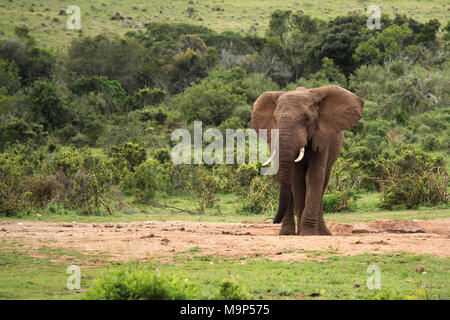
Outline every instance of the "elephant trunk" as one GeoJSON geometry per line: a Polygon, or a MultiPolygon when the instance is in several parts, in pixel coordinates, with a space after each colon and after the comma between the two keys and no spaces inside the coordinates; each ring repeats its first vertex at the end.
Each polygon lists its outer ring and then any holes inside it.
{"type": "Polygon", "coordinates": [[[283,134],[283,132],[280,133],[279,150],[279,170],[278,174],[279,186],[279,203],[277,213],[273,219],[273,223],[280,223],[284,216],[290,205],[291,200],[292,174],[294,168],[295,152],[294,148],[292,146],[292,136],[288,133],[283,134]]]}

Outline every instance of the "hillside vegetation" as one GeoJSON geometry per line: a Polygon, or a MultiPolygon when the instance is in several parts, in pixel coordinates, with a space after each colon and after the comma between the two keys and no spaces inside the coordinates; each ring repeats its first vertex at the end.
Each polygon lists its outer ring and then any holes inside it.
{"type": "MultiPolygon", "coordinates": [[[[160,0],[144,1],[118,0],[106,1],[98,0],[92,1],[80,0],[75,3],[81,10],[81,17],[82,33],[90,36],[102,33],[110,35],[122,35],[129,29],[144,28],[146,23],[153,22],[186,23],[205,26],[217,31],[233,31],[243,33],[256,33],[263,35],[268,28],[271,14],[278,9],[302,12],[316,18],[327,20],[351,13],[366,13],[367,6],[375,4],[365,0],[326,1],[315,1],[285,0],[281,1],[261,0],[257,1],[221,0],[180,0],[164,1],[160,0]],[[117,11],[121,14],[125,20],[110,20],[117,11]]],[[[2,18],[0,22],[0,30],[3,38],[11,38],[14,34],[14,27],[19,26],[25,26],[29,28],[33,37],[41,44],[52,47],[67,47],[73,38],[77,38],[78,32],[67,30],[66,23],[68,17],[64,13],[69,5],[74,5],[73,1],[53,1],[13,0],[0,3],[0,11],[2,18]]],[[[421,22],[425,22],[431,19],[438,19],[444,26],[448,21],[450,6],[448,2],[440,0],[422,1],[384,1],[375,2],[381,6],[382,13],[387,15],[404,14],[421,22]]]]}
{"type": "MultiPolygon", "coordinates": [[[[370,206],[389,210],[428,207],[448,209],[448,179],[447,166],[450,150],[450,65],[448,58],[450,24],[433,19],[422,22],[405,15],[383,16],[380,31],[366,28],[367,16],[355,13],[324,19],[289,10],[273,10],[266,30],[260,33],[220,32],[204,26],[189,24],[150,22],[146,28],[130,29],[121,37],[109,34],[81,35],[74,38],[65,51],[55,51],[49,38],[43,46],[30,28],[18,26],[0,44],[0,214],[5,216],[73,210],[82,214],[110,214],[127,211],[129,206],[150,204],[162,207],[174,206],[175,197],[186,196],[196,204],[191,214],[202,214],[212,210],[219,215],[223,214],[223,205],[219,200],[218,194],[234,194],[238,200],[232,214],[258,214],[272,212],[277,205],[275,177],[259,175],[260,164],[224,165],[173,165],[170,155],[175,142],[170,139],[175,128],[192,128],[193,121],[202,120],[204,128],[215,127],[222,131],[248,127],[251,114],[251,105],[260,94],[269,90],[291,90],[301,86],[309,88],[327,85],[339,85],[353,91],[366,101],[362,119],[346,136],[343,152],[335,165],[324,203],[325,212],[358,211],[365,193],[377,193],[377,201],[370,206]]],[[[2,9],[18,4],[7,2],[2,9]]]]}

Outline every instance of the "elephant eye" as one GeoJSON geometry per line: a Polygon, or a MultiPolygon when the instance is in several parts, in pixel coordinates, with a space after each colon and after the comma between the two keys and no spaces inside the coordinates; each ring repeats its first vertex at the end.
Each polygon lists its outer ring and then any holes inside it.
{"type": "Polygon", "coordinates": [[[310,120],[310,117],[307,115],[304,116],[304,120],[307,124],[310,120]]]}

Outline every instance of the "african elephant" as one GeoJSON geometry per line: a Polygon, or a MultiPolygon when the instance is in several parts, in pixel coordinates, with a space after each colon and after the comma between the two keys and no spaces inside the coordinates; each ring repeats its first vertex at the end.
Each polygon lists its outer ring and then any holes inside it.
{"type": "Polygon", "coordinates": [[[279,147],[278,163],[279,203],[278,210],[272,223],[283,223],[279,235],[292,235],[296,233],[302,235],[332,235],[324,223],[323,212],[323,195],[329,179],[332,165],[338,157],[343,143],[344,130],[349,130],[360,120],[364,102],[358,96],[343,88],[336,86],[325,86],[320,88],[310,89],[300,87],[292,91],[271,91],[263,93],[255,102],[252,109],[251,126],[257,133],[261,129],[267,129],[268,143],[270,147],[270,129],[278,129],[279,147]],[[297,232],[295,228],[294,208],[297,216],[297,232]]]}

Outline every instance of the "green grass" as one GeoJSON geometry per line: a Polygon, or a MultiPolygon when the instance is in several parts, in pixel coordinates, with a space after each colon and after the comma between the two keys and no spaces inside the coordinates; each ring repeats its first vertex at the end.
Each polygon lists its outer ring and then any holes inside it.
{"type": "MultiPolygon", "coordinates": [[[[14,217],[0,217],[0,221],[11,221],[22,220],[56,222],[102,222],[106,221],[115,222],[126,222],[151,220],[160,221],[187,221],[210,222],[259,222],[270,221],[275,212],[271,212],[264,214],[253,214],[245,215],[239,214],[241,203],[238,196],[231,194],[216,194],[217,202],[216,207],[207,209],[205,214],[192,214],[174,209],[133,203],[133,197],[123,199],[126,208],[114,211],[113,215],[87,215],[77,210],[72,210],[57,206],[51,206],[32,214],[25,214],[14,217]],[[36,213],[42,215],[37,217],[36,213]]],[[[450,210],[448,206],[432,207],[424,207],[414,210],[386,211],[379,208],[379,193],[361,194],[357,202],[357,210],[353,212],[325,213],[325,221],[346,223],[347,222],[367,222],[379,219],[399,219],[412,220],[416,219],[423,220],[438,218],[450,217],[450,210]]],[[[159,199],[161,203],[197,213],[197,203],[189,195],[175,195],[159,199]]]]}
{"type": "Polygon", "coordinates": [[[23,244],[8,242],[2,239],[0,251],[0,299],[79,299],[82,295],[75,290],[67,290],[66,283],[70,274],[66,273],[67,267],[71,265],[77,265],[81,267],[81,283],[82,289],[87,288],[94,283],[94,278],[100,276],[103,268],[96,267],[97,265],[106,263],[105,255],[95,255],[89,256],[83,255],[75,251],[61,248],[51,248],[44,246],[40,247],[36,252],[29,252],[27,249],[23,248],[23,244]]]}
{"type": "MultiPolygon", "coordinates": [[[[264,0],[251,0],[247,1],[231,0],[218,1],[208,0],[194,0],[193,5],[185,1],[173,1],[157,0],[147,1],[117,0],[106,1],[100,0],[79,0],[75,3],[81,8],[81,19],[82,33],[88,35],[95,35],[100,33],[113,34],[123,34],[131,29],[122,27],[123,21],[113,21],[109,19],[116,11],[120,11],[125,17],[131,17],[133,22],[143,24],[148,21],[157,22],[182,22],[203,25],[218,31],[230,30],[240,32],[253,32],[264,33],[269,23],[271,12],[277,9],[300,10],[315,17],[326,19],[356,11],[365,12],[367,6],[374,3],[365,0],[315,1],[286,0],[282,1],[264,0]],[[189,17],[187,10],[188,6],[195,10],[193,15],[189,17]],[[221,7],[224,11],[213,11],[212,7],[221,7]]],[[[15,26],[27,25],[32,31],[31,33],[36,39],[41,44],[58,48],[65,48],[73,38],[78,37],[79,31],[68,30],[66,26],[67,16],[61,16],[57,14],[74,3],[68,0],[58,1],[17,0],[12,2],[4,1],[0,7],[0,15],[5,18],[0,21],[0,29],[5,33],[1,38],[12,39],[15,26]]],[[[445,25],[449,19],[447,2],[442,0],[416,1],[401,0],[397,1],[381,0],[375,3],[382,7],[382,13],[387,13],[392,17],[396,13],[405,14],[423,22],[433,18],[439,19],[445,25]]]]}
{"type": "MultiPolygon", "coordinates": [[[[230,260],[226,258],[201,255],[195,248],[177,256],[176,265],[167,263],[149,262],[152,268],[158,269],[162,272],[201,283],[203,288],[213,290],[225,278],[231,277],[236,279],[247,288],[253,299],[450,299],[448,271],[450,266],[450,259],[442,259],[432,256],[419,256],[402,253],[380,254],[382,255],[364,254],[353,256],[341,256],[338,252],[322,251],[310,252],[308,261],[284,262],[271,261],[257,257],[244,257],[230,260]],[[366,285],[367,278],[371,275],[366,272],[369,265],[379,266],[381,274],[381,290],[369,290],[366,285]],[[419,268],[424,268],[425,274],[415,271],[419,268]]],[[[0,299],[81,299],[82,293],[65,289],[68,275],[65,270],[71,263],[81,266],[81,288],[83,292],[95,284],[95,278],[105,275],[112,266],[99,265],[91,262],[91,257],[69,250],[52,249],[45,247],[39,250],[39,258],[25,249],[3,242],[0,251],[0,299]],[[54,262],[55,257],[59,257],[63,253],[73,260],[65,262],[54,262]]]]}
{"type": "Polygon", "coordinates": [[[450,298],[450,284],[448,280],[448,270],[450,259],[441,259],[430,256],[417,256],[403,253],[378,255],[366,254],[351,256],[341,256],[334,252],[315,252],[310,256],[325,258],[296,262],[278,262],[261,259],[236,259],[230,261],[224,258],[205,259],[203,255],[186,263],[182,267],[165,264],[155,264],[155,268],[159,268],[165,272],[185,277],[202,283],[207,286],[215,286],[222,279],[230,276],[235,278],[246,287],[255,299],[346,299],[409,298],[446,299],[450,298]],[[366,285],[367,278],[371,275],[367,273],[367,267],[372,264],[378,266],[381,272],[381,290],[369,290],[366,285]],[[420,267],[425,268],[426,274],[415,272],[420,267]],[[360,284],[359,288],[354,286],[360,284]]]}

